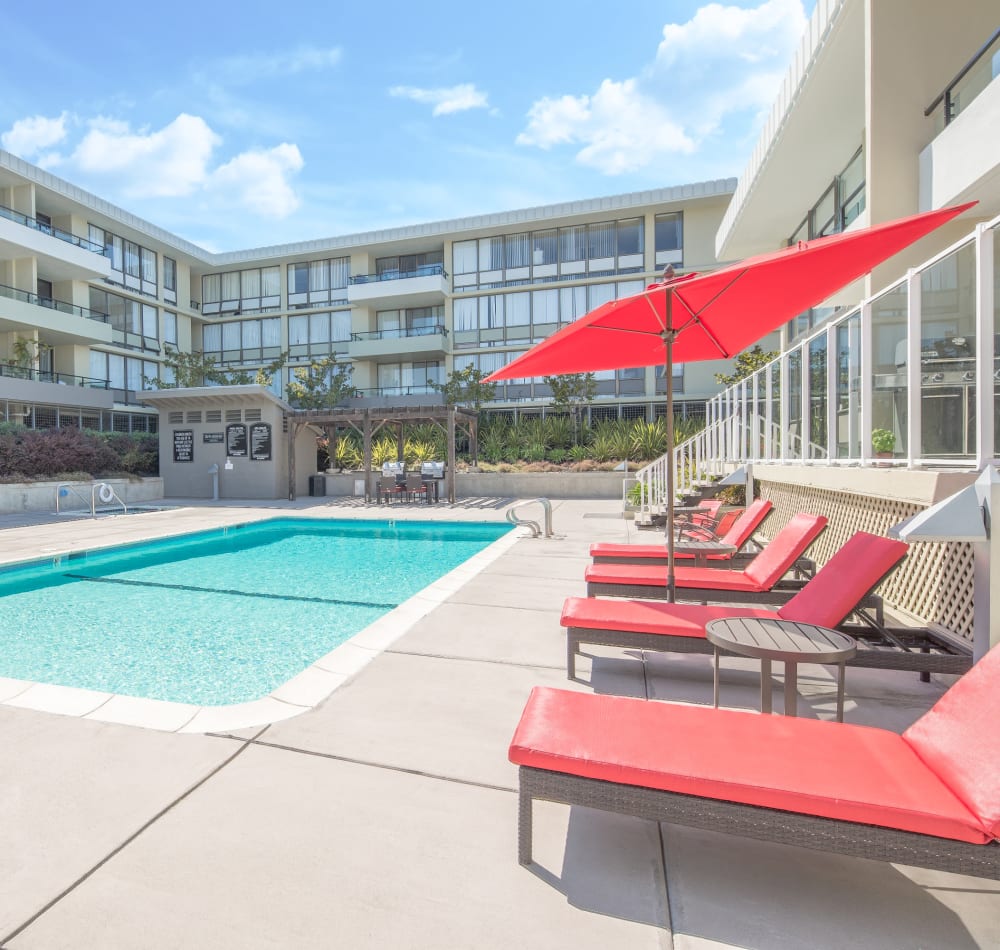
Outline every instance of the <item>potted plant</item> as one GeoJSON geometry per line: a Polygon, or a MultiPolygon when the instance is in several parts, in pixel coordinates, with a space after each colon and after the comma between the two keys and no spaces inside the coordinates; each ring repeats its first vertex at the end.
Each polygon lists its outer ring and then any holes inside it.
{"type": "Polygon", "coordinates": [[[896,441],[896,435],[890,430],[880,428],[872,429],[872,448],[877,458],[892,458],[896,441]]]}

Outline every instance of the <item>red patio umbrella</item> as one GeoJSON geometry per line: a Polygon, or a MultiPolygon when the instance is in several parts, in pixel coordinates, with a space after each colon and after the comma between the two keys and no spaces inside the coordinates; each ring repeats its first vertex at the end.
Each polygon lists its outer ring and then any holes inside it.
{"type": "Polygon", "coordinates": [[[693,273],[648,286],[644,292],[599,306],[486,378],[486,382],[534,376],[566,374],[665,364],[667,385],[667,500],[668,598],[674,600],[673,489],[673,432],[672,367],[674,363],[730,358],[788,320],[819,303],[936,228],[977,204],[973,202],[805,242],[702,274],[693,273]]]}

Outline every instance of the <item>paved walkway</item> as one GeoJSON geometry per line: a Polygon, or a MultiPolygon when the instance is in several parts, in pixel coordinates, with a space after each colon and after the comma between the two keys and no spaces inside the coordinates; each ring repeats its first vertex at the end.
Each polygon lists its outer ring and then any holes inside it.
{"type": "MultiPolygon", "coordinates": [[[[1000,945],[1000,884],[770,845],[563,806],[535,805],[535,864],[524,870],[516,862],[516,773],[505,752],[528,691],[537,684],[705,703],[712,697],[709,657],[630,654],[608,650],[581,664],[581,683],[567,682],[559,610],[565,596],[583,593],[582,573],[590,540],[626,540],[634,531],[609,502],[554,502],[557,540],[524,539],[470,580],[314,710],[276,724],[221,734],[176,734],[0,706],[0,946],[7,948],[240,948],[607,948],[994,947],[1000,945]]],[[[18,527],[0,533],[3,560],[52,550],[246,520],[245,509],[204,506],[131,518],[18,527]]],[[[941,694],[942,684],[921,684],[915,675],[851,669],[845,719],[903,729],[941,694]]],[[[827,671],[805,666],[800,676],[803,714],[832,718],[835,689],[827,671]]],[[[752,662],[731,661],[723,683],[727,703],[752,707],[758,695],[752,662]]],[[[503,508],[393,509],[394,517],[502,518],[503,508]]],[[[322,514],[375,517],[386,510],[323,506],[322,514]]]]}

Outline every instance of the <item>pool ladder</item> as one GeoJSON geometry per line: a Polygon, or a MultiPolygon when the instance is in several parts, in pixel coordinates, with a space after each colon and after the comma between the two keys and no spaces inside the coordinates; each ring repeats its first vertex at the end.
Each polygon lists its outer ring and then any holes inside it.
{"type": "Polygon", "coordinates": [[[525,501],[510,507],[506,513],[506,520],[514,525],[528,527],[532,532],[532,537],[537,538],[542,535],[542,529],[538,523],[518,516],[517,510],[527,505],[538,503],[542,506],[544,514],[544,538],[553,538],[552,515],[552,509],[550,501],[546,498],[537,498],[537,499],[525,501]]]}

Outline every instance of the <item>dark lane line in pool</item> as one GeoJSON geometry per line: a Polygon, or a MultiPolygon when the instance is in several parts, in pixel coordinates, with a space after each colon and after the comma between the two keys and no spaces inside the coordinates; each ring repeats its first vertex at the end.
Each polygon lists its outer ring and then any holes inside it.
{"type": "Polygon", "coordinates": [[[79,574],[64,574],[66,578],[95,582],[116,584],[128,586],[145,587],[204,593],[211,593],[247,597],[291,601],[390,609],[399,605],[395,603],[373,602],[291,595],[283,595],[227,589],[220,589],[188,585],[149,582],[106,577],[95,577],[79,574]]]}

